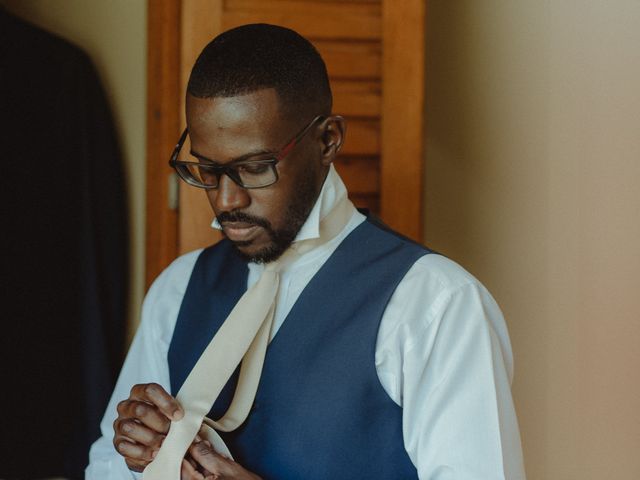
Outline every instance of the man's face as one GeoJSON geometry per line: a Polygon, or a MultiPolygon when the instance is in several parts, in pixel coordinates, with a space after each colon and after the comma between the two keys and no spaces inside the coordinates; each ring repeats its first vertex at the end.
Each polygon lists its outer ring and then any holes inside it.
{"type": "MultiPolygon", "coordinates": [[[[323,147],[320,127],[314,126],[295,148],[276,166],[279,178],[275,184],[257,189],[245,189],[235,183],[227,175],[222,175],[218,189],[207,190],[208,199],[228,239],[233,242],[242,255],[252,261],[269,262],[279,257],[294,239],[307,217],[314,204],[327,172],[328,164],[323,161],[323,147]]],[[[253,154],[258,158],[264,158],[266,153],[277,152],[305,126],[285,116],[280,108],[277,93],[272,89],[263,89],[251,93],[230,97],[219,97],[204,99],[187,95],[186,110],[192,152],[222,164],[253,154]]]]}

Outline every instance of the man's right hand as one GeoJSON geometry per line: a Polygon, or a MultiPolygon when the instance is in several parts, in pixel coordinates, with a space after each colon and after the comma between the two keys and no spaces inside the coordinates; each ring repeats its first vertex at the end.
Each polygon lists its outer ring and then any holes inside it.
{"type": "Polygon", "coordinates": [[[184,415],[184,411],[175,398],[170,395],[159,384],[151,383],[149,384],[137,384],[132,387],[129,398],[120,402],[117,407],[118,416],[114,422],[114,437],[113,442],[116,449],[124,458],[129,469],[140,472],[152,461],[160,447],[168,431],[172,420],[176,421],[181,419],[184,415]]]}

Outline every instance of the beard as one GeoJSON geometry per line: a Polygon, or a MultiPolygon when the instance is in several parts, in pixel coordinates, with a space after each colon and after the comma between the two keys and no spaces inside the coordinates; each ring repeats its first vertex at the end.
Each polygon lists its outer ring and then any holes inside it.
{"type": "Polygon", "coordinates": [[[243,222],[262,227],[271,239],[270,244],[264,248],[251,254],[246,253],[238,248],[251,245],[252,241],[233,241],[227,238],[235,246],[237,251],[245,260],[256,263],[268,263],[278,259],[291,245],[307,218],[316,200],[318,192],[313,177],[309,174],[300,184],[295,196],[289,204],[285,212],[284,225],[281,229],[275,229],[267,218],[253,216],[240,211],[234,212],[223,212],[217,216],[218,222],[243,222]]]}

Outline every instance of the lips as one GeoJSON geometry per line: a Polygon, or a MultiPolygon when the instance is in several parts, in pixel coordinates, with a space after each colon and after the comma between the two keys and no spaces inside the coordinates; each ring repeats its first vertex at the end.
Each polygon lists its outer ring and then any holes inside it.
{"type": "Polygon", "coordinates": [[[257,225],[245,222],[223,222],[221,226],[226,236],[232,241],[239,242],[243,241],[247,241],[251,239],[259,227],[257,225]]]}

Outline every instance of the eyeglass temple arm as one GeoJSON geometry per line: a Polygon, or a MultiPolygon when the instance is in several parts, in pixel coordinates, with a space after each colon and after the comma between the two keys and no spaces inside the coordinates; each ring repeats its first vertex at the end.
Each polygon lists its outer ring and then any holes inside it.
{"type": "Polygon", "coordinates": [[[276,158],[279,161],[288,155],[288,154],[299,142],[309,131],[318,121],[326,118],[322,115],[318,115],[297,135],[288,143],[278,154],[276,158]]]}

